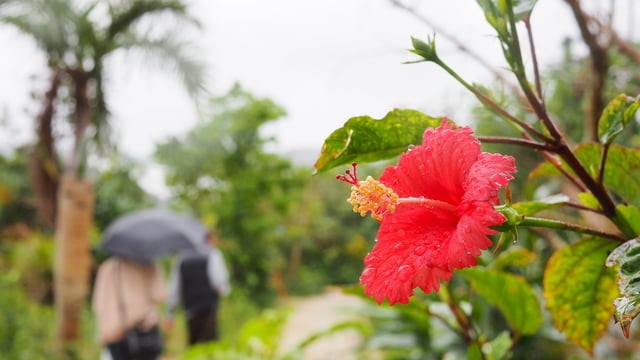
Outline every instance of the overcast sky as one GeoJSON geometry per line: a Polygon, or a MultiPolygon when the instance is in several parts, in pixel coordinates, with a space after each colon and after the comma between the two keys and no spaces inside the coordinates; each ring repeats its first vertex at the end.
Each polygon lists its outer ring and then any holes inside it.
{"type": "MultiPolygon", "coordinates": [[[[463,122],[468,118],[468,106],[474,103],[462,88],[433,64],[401,64],[417,57],[408,52],[411,36],[423,39],[433,35],[433,30],[386,0],[191,0],[193,11],[205,27],[194,39],[199,55],[209,66],[208,88],[216,95],[223,95],[235,81],[259,97],[269,97],[287,110],[287,116],[267,130],[278,138],[277,150],[284,152],[302,148],[320,149],[324,139],[350,117],[362,115],[381,117],[395,107],[420,109],[432,116],[446,115],[463,122]]],[[[109,78],[108,97],[113,113],[112,123],[122,150],[140,160],[149,158],[157,142],[189,130],[198,121],[193,105],[175,78],[135,62],[113,59],[109,78]]],[[[32,119],[25,115],[31,91],[38,88],[36,79],[44,79],[44,60],[30,42],[11,29],[2,26],[0,30],[0,105],[8,122],[0,131],[0,144],[13,146],[31,137],[32,119]]],[[[474,0],[432,1],[405,0],[414,5],[423,16],[452,34],[465,40],[466,44],[497,66],[502,66],[499,46],[474,0]]],[[[544,65],[559,60],[561,38],[567,35],[576,36],[577,31],[563,0],[540,0],[532,18],[538,54],[544,65]]],[[[470,81],[488,84],[493,77],[444,38],[436,36],[440,56],[470,81]]],[[[591,0],[592,4],[603,4],[597,0],[591,0]]],[[[28,114],[38,109],[28,108],[28,114]]]]}

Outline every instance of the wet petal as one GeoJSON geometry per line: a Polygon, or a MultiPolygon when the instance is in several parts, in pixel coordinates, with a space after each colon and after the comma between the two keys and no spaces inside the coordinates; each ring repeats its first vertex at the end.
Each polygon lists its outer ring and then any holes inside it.
{"type": "Polygon", "coordinates": [[[493,208],[499,201],[498,190],[513,179],[512,173],[516,171],[514,158],[508,156],[480,152],[480,145],[469,127],[455,129],[452,124],[444,122],[439,128],[425,130],[423,145],[414,147],[400,157],[398,165],[386,168],[379,181],[391,189],[402,198],[422,198],[436,200],[448,206],[432,206],[427,202],[401,202],[393,213],[385,214],[381,221],[377,243],[365,260],[365,269],[359,281],[365,286],[365,293],[373,297],[380,303],[386,299],[391,303],[407,303],[416,287],[426,292],[438,291],[440,280],[450,280],[454,270],[475,265],[480,254],[492,244],[488,236],[497,232],[489,227],[503,223],[505,218],[493,208]]]}

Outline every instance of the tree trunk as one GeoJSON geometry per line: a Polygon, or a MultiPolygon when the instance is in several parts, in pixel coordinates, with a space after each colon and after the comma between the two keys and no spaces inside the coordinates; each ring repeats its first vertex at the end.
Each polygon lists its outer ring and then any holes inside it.
{"type": "Polygon", "coordinates": [[[43,225],[51,229],[55,228],[56,211],[57,207],[56,199],[59,179],[59,167],[55,150],[55,140],[53,134],[53,118],[55,111],[55,102],[61,82],[62,75],[60,71],[53,70],[49,88],[46,92],[43,102],[42,108],[36,119],[36,142],[29,155],[29,160],[30,184],[35,196],[35,201],[39,217],[43,225]]]}
{"type": "Polygon", "coordinates": [[[66,173],[78,175],[80,171],[80,166],[84,165],[82,157],[83,150],[85,152],[84,143],[85,133],[91,122],[91,101],[89,95],[90,74],[80,69],[74,70],[67,70],[72,79],[74,90],[75,112],[74,131],[74,141],[73,146],[65,171],[66,173]]]}
{"type": "Polygon", "coordinates": [[[58,217],[55,235],[54,276],[56,312],[57,318],[57,331],[59,344],[63,349],[73,341],[78,339],[80,334],[80,316],[84,307],[88,289],[91,263],[90,244],[89,239],[93,214],[94,196],[92,183],[85,179],[80,179],[73,175],[63,174],[58,195],[58,217]]]}

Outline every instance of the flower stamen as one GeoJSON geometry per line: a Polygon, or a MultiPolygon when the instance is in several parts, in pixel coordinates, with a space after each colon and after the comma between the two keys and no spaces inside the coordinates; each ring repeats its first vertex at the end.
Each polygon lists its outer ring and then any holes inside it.
{"type": "Polygon", "coordinates": [[[399,196],[390,188],[369,176],[364,181],[360,181],[357,185],[352,186],[351,191],[351,197],[347,200],[353,207],[353,211],[364,217],[370,211],[373,218],[379,221],[388,213],[394,212],[399,201],[399,196]]]}
{"type": "Polygon", "coordinates": [[[391,212],[394,212],[399,201],[399,196],[390,188],[369,176],[363,181],[358,181],[357,174],[356,163],[352,163],[353,172],[349,170],[345,171],[345,175],[337,175],[336,179],[352,184],[350,197],[347,201],[353,206],[353,211],[364,217],[370,211],[373,218],[381,222],[384,215],[391,212]]]}

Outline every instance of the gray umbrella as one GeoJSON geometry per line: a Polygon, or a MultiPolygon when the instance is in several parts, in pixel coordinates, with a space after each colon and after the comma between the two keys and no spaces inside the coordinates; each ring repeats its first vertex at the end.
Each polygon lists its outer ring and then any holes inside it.
{"type": "Polygon", "coordinates": [[[191,216],[175,213],[167,210],[157,209],[139,211],[123,215],[108,226],[104,233],[101,249],[107,253],[139,262],[150,263],[160,257],[183,251],[206,251],[205,239],[207,230],[201,222],[191,216]]]}

